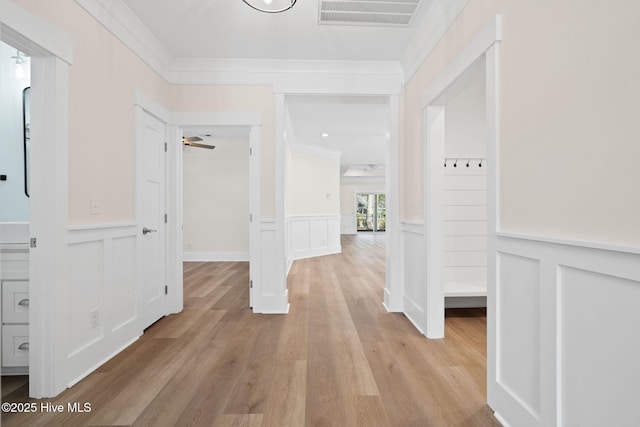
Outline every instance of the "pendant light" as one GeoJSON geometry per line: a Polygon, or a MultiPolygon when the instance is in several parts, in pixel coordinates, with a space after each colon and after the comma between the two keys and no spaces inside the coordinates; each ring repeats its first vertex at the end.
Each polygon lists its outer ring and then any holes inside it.
{"type": "Polygon", "coordinates": [[[268,13],[280,13],[288,10],[292,8],[295,4],[297,0],[241,0],[250,7],[261,12],[268,13]]]}

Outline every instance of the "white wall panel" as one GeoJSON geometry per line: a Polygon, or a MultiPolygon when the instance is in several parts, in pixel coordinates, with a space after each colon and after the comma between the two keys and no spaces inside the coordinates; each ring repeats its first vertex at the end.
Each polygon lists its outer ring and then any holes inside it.
{"type": "Polygon", "coordinates": [[[285,241],[281,247],[278,247],[278,233],[284,233],[284,230],[278,230],[276,223],[266,222],[262,222],[260,232],[260,265],[257,271],[257,276],[252,277],[253,283],[253,294],[254,312],[259,313],[287,313],[289,309],[288,296],[288,291],[286,287],[283,288],[282,284],[286,282],[286,260],[280,254],[284,254],[287,249],[285,241]],[[282,268],[277,264],[282,261],[282,268]],[[282,270],[282,276],[279,275],[282,270]]]}
{"type": "Polygon", "coordinates": [[[287,249],[287,262],[289,268],[293,260],[333,254],[341,252],[340,236],[341,220],[340,215],[315,215],[313,216],[292,216],[286,219],[286,227],[288,231],[288,236],[289,246],[287,249]]]}
{"type": "Polygon", "coordinates": [[[356,217],[355,213],[351,212],[344,213],[344,211],[341,215],[341,234],[357,234],[356,223],[356,217]]]}
{"type": "Polygon", "coordinates": [[[496,307],[496,364],[487,368],[496,375],[488,379],[489,401],[499,419],[512,426],[637,426],[640,419],[640,367],[639,312],[640,290],[640,248],[620,247],[584,242],[563,242],[536,237],[499,233],[496,242],[497,253],[495,294],[489,293],[488,297],[496,307]]]}
{"type": "Polygon", "coordinates": [[[540,407],[540,310],[539,306],[540,292],[540,264],[538,260],[498,252],[498,281],[497,286],[498,300],[497,307],[498,343],[497,356],[499,361],[498,368],[498,382],[511,392],[513,396],[535,416],[539,417],[540,407]]]}
{"type": "Polygon", "coordinates": [[[451,221],[449,222],[445,222],[444,227],[444,232],[445,236],[487,236],[487,228],[486,221],[457,221],[453,222],[451,221]]]}
{"type": "Polygon", "coordinates": [[[423,232],[408,231],[404,229],[403,233],[404,251],[404,275],[405,279],[404,288],[404,312],[408,319],[423,333],[426,331],[426,298],[427,292],[425,270],[425,262],[423,258],[425,251],[425,240],[423,232]]]}
{"type": "Polygon", "coordinates": [[[104,301],[103,297],[104,285],[104,254],[102,241],[91,241],[72,245],[69,249],[69,264],[68,305],[75,308],[69,311],[67,318],[68,322],[66,327],[69,332],[68,347],[68,353],[75,354],[102,337],[104,326],[101,321],[97,328],[92,328],[90,324],[90,312],[94,310],[102,311],[104,317],[104,301]]]}
{"type": "Polygon", "coordinates": [[[137,228],[133,225],[102,225],[71,229],[69,233],[69,278],[67,291],[68,305],[74,309],[69,310],[67,329],[67,341],[65,351],[67,366],[65,378],[68,385],[74,384],[138,338],[143,333],[139,320],[141,315],[137,311],[138,293],[136,288],[137,284],[136,236],[137,228]],[[91,326],[91,312],[97,312],[97,326],[91,326]]]}
{"type": "Polygon", "coordinates": [[[559,350],[560,366],[559,374],[561,411],[560,420],[563,426],[598,426],[611,425],[632,427],[640,424],[640,366],[640,311],[638,307],[640,300],[640,282],[569,267],[560,267],[559,298],[559,330],[561,346],[559,350]]]}
{"type": "Polygon", "coordinates": [[[310,249],[316,249],[326,247],[327,245],[328,222],[326,219],[322,219],[312,218],[309,222],[309,237],[310,249]]]}
{"type": "Polygon", "coordinates": [[[116,302],[112,306],[112,318],[111,320],[112,330],[116,330],[135,320],[137,316],[136,309],[136,305],[135,282],[131,279],[136,276],[135,237],[133,236],[113,239],[113,265],[118,267],[113,270],[112,301],[116,302]]]}

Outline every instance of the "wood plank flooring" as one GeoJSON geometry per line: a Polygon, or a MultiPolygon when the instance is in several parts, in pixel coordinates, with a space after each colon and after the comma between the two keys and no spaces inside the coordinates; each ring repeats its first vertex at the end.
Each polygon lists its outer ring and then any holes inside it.
{"type": "MultiPolygon", "coordinates": [[[[288,315],[254,315],[248,307],[248,263],[185,263],[184,312],[164,318],[151,326],[139,340],[68,391],[53,399],[35,401],[38,405],[48,402],[65,405],[69,402],[91,402],[91,413],[2,414],[2,426],[246,426],[250,427],[351,426],[500,426],[485,403],[486,375],[486,318],[482,310],[448,310],[445,340],[426,340],[402,314],[387,313],[382,305],[384,281],[384,235],[342,236],[342,254],[295,261],[288,280],[291,309],[288,315]]],[[[6,402],[28,402],[27,377],[2,377],[2,400],[6,402]]]]}

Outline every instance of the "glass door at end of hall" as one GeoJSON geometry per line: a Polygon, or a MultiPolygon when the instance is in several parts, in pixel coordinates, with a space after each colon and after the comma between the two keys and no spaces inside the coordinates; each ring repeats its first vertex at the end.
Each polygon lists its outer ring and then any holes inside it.
{"type": "Polygon", "coordinates": [[[386,228],[386,199],[385,194],[365,193],[359,193],[357,196],[357,210],[356,214],[357,228],[357,232],[384,232],[386,228]]]}

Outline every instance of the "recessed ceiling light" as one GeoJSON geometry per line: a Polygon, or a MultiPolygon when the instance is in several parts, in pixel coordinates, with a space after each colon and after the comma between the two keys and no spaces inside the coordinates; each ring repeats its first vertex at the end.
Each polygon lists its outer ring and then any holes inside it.
{"type": "Polygon", "coordinates": [[[322,133],[322,135],[320,135],[324,138],[326,138],[330,135],[327,133],[322,133]]]}

